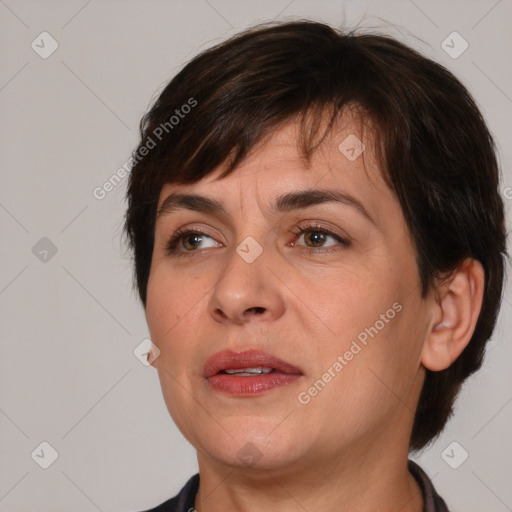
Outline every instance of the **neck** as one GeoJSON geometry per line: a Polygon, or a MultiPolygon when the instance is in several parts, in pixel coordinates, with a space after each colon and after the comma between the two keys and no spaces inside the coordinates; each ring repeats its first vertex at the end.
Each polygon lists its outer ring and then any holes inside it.
{"type": "Polygon", "coordinates": [[[240,468],[226,465],[198,455],[200,478],[200,485],[195,503],[196,512],[218,512],[228,510],[240,512],[254,512],[263,510],[285,512],[291,511],[326,512],[353,512],[363,510],[367,512],[420,512],[424,509],[421,490],[407,468],[407,451],[399,450],[391,445],[391,449],[379,451],[382,455],[377,459],[372,447],[365,446],[365,450],[355,449],[348,454],[321,457],[321,462],[310,459],[293,462],[290,467],[275,469],[240,468]]]}

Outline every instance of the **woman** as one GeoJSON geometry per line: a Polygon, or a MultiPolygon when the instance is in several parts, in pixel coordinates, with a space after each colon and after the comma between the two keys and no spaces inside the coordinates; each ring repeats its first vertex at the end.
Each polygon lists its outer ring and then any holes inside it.
{"type": "Polygon", "coordinates": [[[191,477],[179,494],[152,511],[280,510],[412,512],[449,510],[424,471],[407,457],[411,450],[422,449],[443,430],[462,382],[481,365],[486,342],[492,334],[501,301],[506,247],[503,206],[499,193],[499,175],[492,138],[470,94],[450,72],[389,36],[345,34],[321,23],[304,21],[257,26],[197,56],[170,82],[141,123],[141,141],[133,155],[125,228],[135,258],[134,276],[154,346],[150,362],[158,371],[166,406],[180,430],[197,450],[199,473],[191,477]]]}

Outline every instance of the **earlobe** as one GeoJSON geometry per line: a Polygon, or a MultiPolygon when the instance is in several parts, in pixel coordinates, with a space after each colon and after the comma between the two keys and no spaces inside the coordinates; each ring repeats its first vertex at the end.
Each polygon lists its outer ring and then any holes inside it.
{"type": "Polygon", "coordinates": [[[437,298],[433,299],[433,318],[426,336],[421,356],[421,362],[424,367],[432,371],[440,371],[449,367],[460,355],[471,339],[481,310],[485,279],[483,267],[479,261],[472,259],[466,259],[448,280],[440,286],[437,298]]]}

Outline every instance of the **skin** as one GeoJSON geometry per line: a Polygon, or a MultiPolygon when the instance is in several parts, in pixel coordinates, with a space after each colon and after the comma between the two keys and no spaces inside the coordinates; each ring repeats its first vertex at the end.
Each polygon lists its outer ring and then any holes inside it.
{"type": "Polygon", "coordinates": [[[157,219],[145,314],[152,340],[162,353],[151,363],[158,371],[165,403],[178,428],[196,449],[201,479],[195,507],[199,512],[272,510],[418,512],[424,507],[421,492],[407,469],[408,445],[414,415],[427,367],[436,370],[447,368],[469,342],[481,305],[483,274],[480,264],[471,260],[427,299],[422,299],[415,254],[398,201],[384,183],[372,150],[373,132],[347,111],[338,125],[315,152],[309,167],[297,152],[297,121],[290,121],[257,146],[235,171],[219,181],[223,166],[193,185],[165,184],[158,205],[172,192],[201,194],[222,202],[228,214],[222,217],[181,209],[157,219]],[[225,349],[241,351],[254,348],[269,352],[301,369],[303,375],[292,384],[252,397],[233,397],[213,390],[202,374],[202,366],[212,354],[225,349]],[[332,202],[279,214],[270,213],[270,205],[278,195],[307,188],[337,190],[356,196],[374,220],[374,224],[352,206],[332,202]],[[396,302],[403,307],[349,362],[305,405],[297,397],[325,374],[364,329],[374,325],[396,302]],[[206,233],[200,240],[185,236],[178,245],[180,257],[166,254],[166,244],[177,228],[190,227],[206,233]],[[352,162],[338,150],[339,143],[353,133],[367,146],[363,154],[352,162]],[[264,251],[254,262],[248,264],[235,250],[248,235],[255,239],[264,251]],[[290,231],[306,225],[310,220],[350,241],[348,247],[312,228],[299,236],[290,231]],[[239,458],[249,447],[260,456],[251,467],[239,458]]]}

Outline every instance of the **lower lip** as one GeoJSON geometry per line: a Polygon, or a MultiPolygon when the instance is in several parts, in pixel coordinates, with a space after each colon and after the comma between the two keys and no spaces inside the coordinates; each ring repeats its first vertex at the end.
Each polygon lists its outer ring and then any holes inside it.
{"type": "Polygon", "coordinates": [[[302,375],[298,374],[269,373],[265,374],[245,377],[226,374],[217,374],[212,376],[207,379],[210,383],[214,390],[237,396],[251,396],[258,395],[275,388],[286,386],[297,380],[302,375]]]}

